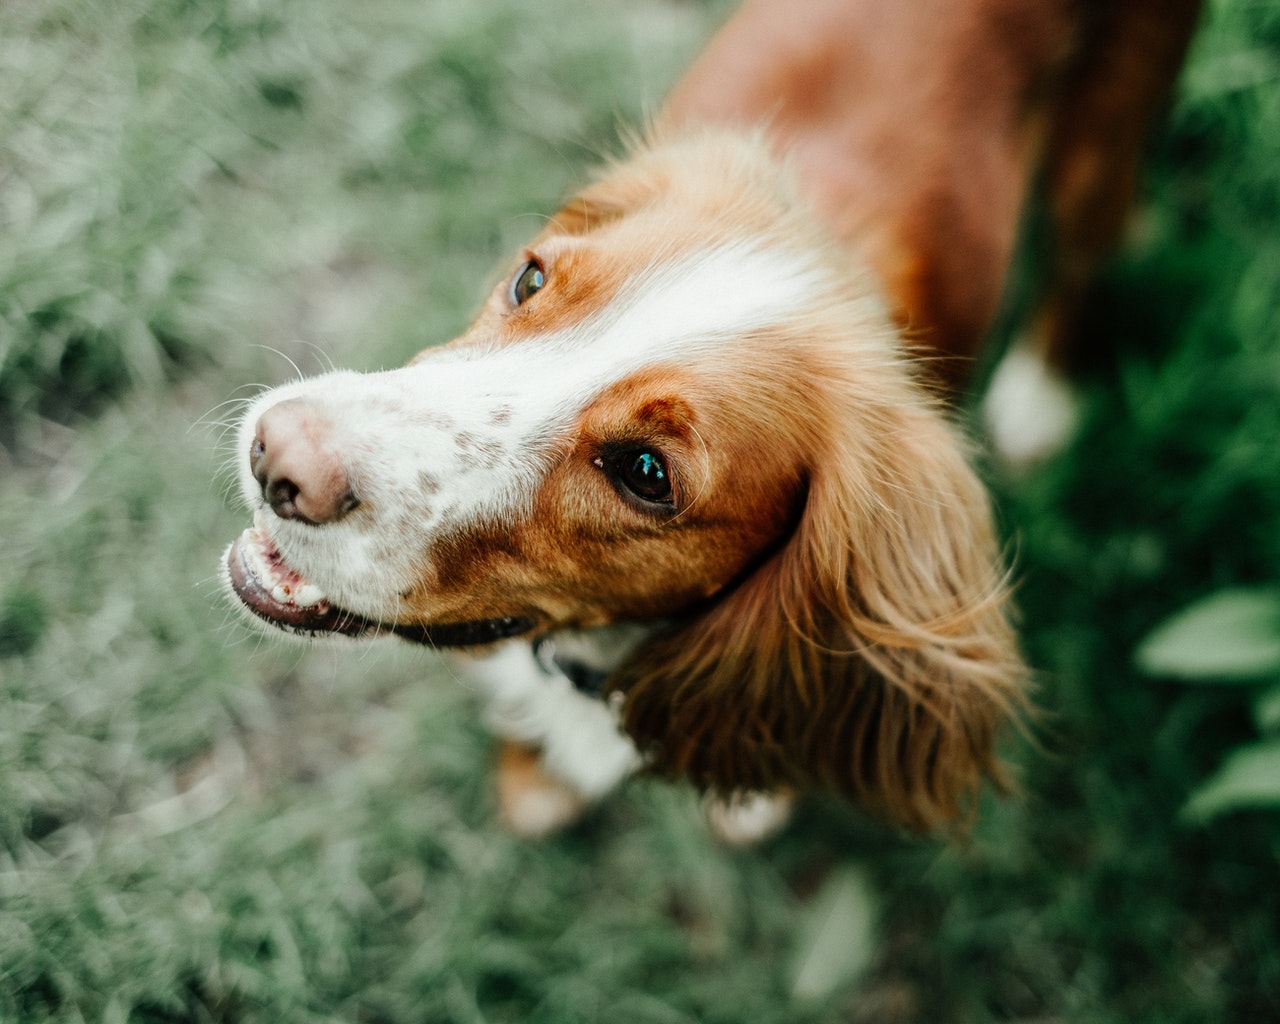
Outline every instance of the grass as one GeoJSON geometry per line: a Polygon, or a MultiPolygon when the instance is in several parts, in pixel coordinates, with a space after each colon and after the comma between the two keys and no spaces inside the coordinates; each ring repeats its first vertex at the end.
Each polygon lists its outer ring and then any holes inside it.
{"type": "Polygon", "coordinates": [[[1280,1001],[1280,823],[1274,811],[1239,812],[1193,828],[1178,819],[1187,796],[1254,728],[1239,694],[1147,679],[1131,666],[1134,647],[1165,616],[1205,592],[1280,578],[1280,132],[1280,3],[1213,3],[1156,157],[1133,243],[1108,271],[1088,329],[1118,352],[1088,369],[1082,434],[1066,456],[1023,482],[994,480],[1004,526],[1017,555],[1026,648],[1041,675],[1044,748],[1015,748],[1028,796],[987,806],[971,843],[959,848],[884,832],[838,804],[815,800],[786,834],[756,852],[725,851],[706,837],[691,793],[639,782],[561,838],[525,844],[496,828],[475,707],[444,665],[404,645],[290,647],[252,637],[225,612],[212,576],[221,548],[244,524],[227,491],[219,429],[245,388],[325,365],[390,366],[463,326],[498,255],[524,237],[624,122],[655,100],[725,7],[646,0],[625,5],[224,0],[11,0],[0,9],[0,816],[0,1021],[710,1022],[977,1021],[1199,1022],[1264,1020],[1280,1001]]]}

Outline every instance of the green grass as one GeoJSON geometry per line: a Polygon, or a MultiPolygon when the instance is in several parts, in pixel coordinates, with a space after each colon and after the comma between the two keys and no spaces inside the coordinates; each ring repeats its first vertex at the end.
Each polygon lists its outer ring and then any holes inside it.
{"type": "Polygon", "coordinates": [[[706,837],[692,794],[638,782],[567,834],[542,844],[520,842],[495,827],[484,736],[466,690],[430,655],[402,645],[291,647],[251,635],[224,608],[213,576],[221,548],[244,524],[228,492],[221,432],[245,386],[333,363],[367,369],[393,364],[464,325],[498,256],[525,236],[625,123],[654,102],[724,8],[651,0],[628,4],[299,0],[8,0],[0,15],[0,1021],[776,1022],[1045,1020],[1160,1023],[1265,1020],[1280,1002],[1280,819],[1274,811],[1237,812],[1198,828],[1179,823],[1179,808],[1230,750],[1256,736],[1240,693],[1148,679],[1133,669],[1133,649],[1168,614],[1211,591],[1280,577],[1280,3],[1213,3],[1156,159],[1133,243],[1109,270],[1088,328],[1119,351],[1088,370],[1082,436],[1062,459],[1020,483],[995,480],[1003,523],[1017,556],[1025,645],[1041,676],[1042,746],[1016,748],[1026,799],[989,805],[965,848],[885,833],[836,803],[817,801],[763,850],[728,852],[706,837]],[[796,996],[796,979],[827,970],[824,994],[796,996]]]}

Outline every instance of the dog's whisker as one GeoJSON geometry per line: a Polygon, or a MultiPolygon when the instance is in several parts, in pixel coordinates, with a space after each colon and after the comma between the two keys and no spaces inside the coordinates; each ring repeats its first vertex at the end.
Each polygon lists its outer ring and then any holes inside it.
{"type": "Polygon", "coordinates": [[[262,343],[254,343],[253,347],[276,356],[288,365],[292,371],[294,380],[301,380],[307,377],[295,360],[284,351],[278,348],[262,343]]]}

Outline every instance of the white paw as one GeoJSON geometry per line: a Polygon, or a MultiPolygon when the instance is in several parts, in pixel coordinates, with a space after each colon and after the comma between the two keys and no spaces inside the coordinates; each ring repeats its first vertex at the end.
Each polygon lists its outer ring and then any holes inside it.
{"type": "Polygon", "coordinates": [[[1010,468],[1017,470],[1027,469],[1058,452],[1074,433],[1079,417],[1078,400],[1072,387],[1062,374],[1053,368],[1024,341],[1019,340],[1010,350],[997,367],[983,401],[983,416],[987,430],[996,451],[1010,468]]]}
{"type": "Polygon", "coordinates": [[[540,839],[552,835],[577,821],[589,805],[567,785],[558,783],[554,780],[546,780],[544,785],[524,787],[519,793],[500,796],[500,811],[503,822],[513,833],[527,839],[540,839]]]}
{"type": "Polygon", "coordinates": [[[602,797],[636,770],[641,760],[634,744],[620,729],[615,709],[605,701],[579,693],[556,667],[542,664],[525,641],[511,641],[465,664],[465,672],[485,699],[484,721],[490,730],[500,736],[539,749],[544,770],[590,802],[602,797]]]}
{"type": "Polygon", "coordinates": [[[792,794],[784,792],[772,793],[751,793],[737,794],[728,798],[709,796],[705,803],[705,813],[712,833],[723,843],[734,846],[750,846],[764,841],[782,828],[790,818],[795,801],[792,794]]]}

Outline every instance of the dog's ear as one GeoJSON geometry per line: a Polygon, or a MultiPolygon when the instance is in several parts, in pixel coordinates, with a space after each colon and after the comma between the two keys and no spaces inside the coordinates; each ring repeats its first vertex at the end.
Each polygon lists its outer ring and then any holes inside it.
{"type": "Polygon", "coordinates": [[[699,786],[719,792],[822,787],[845,792],[879,815],[922,829],[964,817],[985,777],[1006,788],[995,746],[1002,725],[1025,705],[1025,672],[1006,613],[1007,593],[985,490],[968,464],[961,441],[913,388],[882,403],[848,402],[827,421],[827,441],[810,462],[806,504],[797,527],[785,546],[714,606],[639,650],[614,681],[625,693],[624,724],[658,773],[690,777],[699,786]]]}

